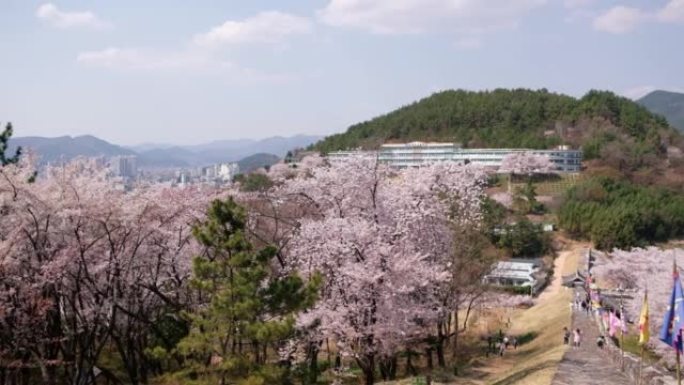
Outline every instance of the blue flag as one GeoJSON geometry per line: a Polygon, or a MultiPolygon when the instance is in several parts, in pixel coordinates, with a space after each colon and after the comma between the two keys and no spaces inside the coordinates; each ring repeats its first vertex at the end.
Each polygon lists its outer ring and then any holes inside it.
{"type": "Polygon", "coordinates": [[[673,289],[668,307],[666,311],[662,327],[659,335],[659,339],[678,350],[680,352],[682,352],[682,329],[684,326],[684,294],[678,274],[675,274],[674,279],[675,277],[673,289]]]}

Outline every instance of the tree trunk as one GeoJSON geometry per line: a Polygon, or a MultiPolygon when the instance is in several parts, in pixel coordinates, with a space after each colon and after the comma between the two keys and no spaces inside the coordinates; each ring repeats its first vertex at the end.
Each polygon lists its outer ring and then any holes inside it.
{"type": "Polygon", "coordinates": [[[379,367],[383,381],[394,380],[396,377],[397,356],[394,355],[389,357],[382,357],[379,363],[379,367]]]}
{"type": "Polygon", "coordinates": [[[357,358],[357,362],[362,370],[364,374],[365,385],[373,385],[374,383],[375,355],[370,353],[365,355],[365,359],[363,360],[357,358]]]}
{"type": "Polygon", "coordinates": [[[392,356],[391,361],[391,365],[390,369],[389,378],[390,380],[394,380],[396,379],[396,375],[398,363],[398,358],[396,354],[392,356]]]}
{"type": "Polygon", "coordinates": [[[426,356],[428,369],[431,370],[433,369],[433,360],[432,353],[433,349],[431,348],[427,348],[426,351],[426,356]]]}
{"type": "Polygon", "coordinates": [[[455,360],[456,359],[458,354],[458,350],[459,346],[458,347],[459,339],[459,323],[458,308],[454,313],[454,325],[455,323],[453,335],[452,350],[452,356],[455,360]]]}
{"type": "Polygon", "coordinates": [[[312,385],[316,384],[319,372],[318,363],[318,359],[319,347],[318,343],[314,342],[310,342],[307,354],[308,356],[308,360],[309,364],[307,378],[307,383],[312,385]]]}
{"type": "Polygon", "coordinates": [[[438,362],[439,367],[443,369],[446,365],[445,363],[444,350],[445,336],[443,330],[443,323],[438,323],[438,334],[437,338],[436,351],[438,362]]]}
{"type": "Polygon", "coordinates": [[[414,353],[413,351],[409,350],[407,351],[406,352],[406,375],[409,376],[415,376],[417,373],[416,369],[413,365],[412,360],[414,353]]]}

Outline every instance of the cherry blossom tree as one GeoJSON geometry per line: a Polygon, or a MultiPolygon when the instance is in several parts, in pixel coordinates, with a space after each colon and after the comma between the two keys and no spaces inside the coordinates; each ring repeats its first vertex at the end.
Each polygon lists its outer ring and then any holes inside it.
{"type": "Polygon", "coordinates": [[[370,157],[356,157],[337,164],[312,169],[308,174],[286,181],[278,192],[281,196],[316,209],[314,214],[300,219],[296,233],[288,248],[293,267],[305,274],[321,273],[324,278],[320,301],[312,310],[301,315],[298,323],[303,329],[315,325],[319,338],[333,338],[342,353],[355,359],[364,372],[367,384],[373,384],[375,364],[378,360],[389,376],[398,351],[406,346],[423,341],[445,310],[438,290],[449,282],[448,256],[453,247],[452,238],[453,224],[476,223],[479,219],[480,200],[484,173],[475,167],[440,163],[416,169],[393,171],[370,157]]]}
{"type": "Polygon", "coordinates": [[[131,383],[145,382],[149,367],[144,354],[150,336],[156,332],[166,308],[183,305],[189,294],[184,289],[189,276],[191,256],[202,250],[191,240],[190,227],[202,215],[205,206],[215,193],[198,189],[173,190],[143,185],[130,194],[117,190],[107,177],[107,170],[94,161],[79,160],[60,166],[46,169],[35,183],[28,183],[34,169],[28,160],[0,169],[0,204],[3,214],[0,231],[0,359],[17,367],[39,366],[44,384],[67,383],[78,385],[91,382],[95,365],[106,344],[113,342],[123,360],[131,383]]]}
{"type": "Polygon", "coordinates": [[[269,169],[268,174],[269,178],[277,183],[309,172],[313,169],[325,165],[326,160],[318,154],[313,154],[304,157],[300,162],[294,163],[288,163],[282,162],[272,165],[269,169]]]}
{"type": "Polygon", "coordinates": [[[505,156],[499,169],[499,172],[506,173],[529,176],[536,174],[547,174],[555,172],[556,167],[547,155],[535,154],[531,152],[515,152],[505,156]]]}

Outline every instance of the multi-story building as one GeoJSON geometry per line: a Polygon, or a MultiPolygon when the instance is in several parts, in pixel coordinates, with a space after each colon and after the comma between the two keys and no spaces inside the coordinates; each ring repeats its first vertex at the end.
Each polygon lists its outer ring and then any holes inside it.
{"type": "Polygon", "coordinates": [[[461,146],[455,143],[435,142],[412,142],[408,143],[383,144],[378,152],[378,162],[386,163],[393,167],[397,167],[401,168],[405,167],[418,166],[425,163],[429,163],[441,161],[453,161],[455,153],[459,150],[461,146]]]}
{"type": "Polygon", "coordinates": [[[239,165],[236,163],[221,163],[206,167],[201,168],[201,175],[202,179],[206,182],[213,182],[217,181],[224,182],[228,182],[232,181],[235,176],[239,173],[239,165]]]}
{"type": "Polygon", "coordinates": [[[225,182],[229,182],[233,180],[233,179],[239,172],[239,167],[237,163],[223,163],[217,165],[217,171],[216,173],[218,178],[225,182]]]}
{"type": "Polygon", "coordinates": [[[438,142],[410,142],[412,143],[383,144],[377,152],[349,151],[341,151],[328,154],[328,159],[333,163],[353,155],[364,154],[370,156],[377,156],[378,161],[399,168],[417,166],[428,163],[440,161],[453,161],[461,163],[472,163],[490,167],[496,169],[500,167],[504,158],[510,154],[526,152],[547,156],[555,165],[558,172],[581,172],[582,151],[570,149],[566,146],[560,146],[556,149],[550,150],[516,149],[474,149],[462,148],[459,144],[438,142]]]}
{"type": "Polygon", "coordinates": [[[126,178],[135,178],[138,173],[137,164],[137,160],[136,156],[118,156],[112,158],[110,164],[111,169],[115,176],[126,178]]]}

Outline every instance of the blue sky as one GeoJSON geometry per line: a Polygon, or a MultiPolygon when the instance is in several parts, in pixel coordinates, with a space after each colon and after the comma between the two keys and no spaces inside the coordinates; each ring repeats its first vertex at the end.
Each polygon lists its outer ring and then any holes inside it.
{"type": "Polygon", "coordinates": [[[580,97],[590,89],[608,89],[633,98],[655,89],[684,90],[684,0],[249,0],[54,1],[0,0],[0,121],[13,121],[17,135],[52,136],[90,134],[124,145],[144,142],[197,143],[216,139],[257,138],[280,135],[332,133],[442,89],[461,88],[476,90],[509,87],[543,88],[580,97]]]}

